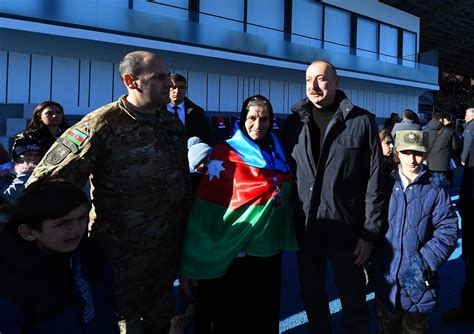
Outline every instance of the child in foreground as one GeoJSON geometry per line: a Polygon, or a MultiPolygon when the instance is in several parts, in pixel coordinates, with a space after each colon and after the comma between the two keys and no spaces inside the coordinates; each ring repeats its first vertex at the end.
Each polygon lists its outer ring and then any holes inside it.
{"type": "Polygon", "coordinates": [[[375,294],[377,319],[380,333],[427,333],[429,315],[433,310],[438,299],[437,271],[454,250],[457,239],[457,217],[451,205],[449,194],[436,179],[432,178],[423,162],[427,152],[425,134],[421,131],[396,131],[396,149],[400,164],[392,173],[394,180],[389,204],[388,225],[383,239],[378,243],[375,251],[373,264],[374,276],[373,282],[375,294]]]}
{"type": "MultiPolygon", "coordinates": [[[[196,296],[196,292],[197,282],[193,280],[187,280],[180,276],[180,287],[176,291],[176,314],[171,321],[171,328],[169,334],[175,334],[194,333],[194,319],[196,296]]],[[[205,165],[214,148],[205,143],[198,137],[193,136],[188,139],[188,158],[191,182],[193,195],[194,195],[198,186],[202,176],[206,169],[205,165]]]]}
{"type": "Polygon", "coordinates": [[[0,233],[0,334],[21,333],[76,334],[83,333],[119,333],[113,302],[112,274],[98,246],[86,237],[90,205],[84,192],[64,181],[55,180],[35,184],[26,189],[21,197],[5,230],[0,233]]]}

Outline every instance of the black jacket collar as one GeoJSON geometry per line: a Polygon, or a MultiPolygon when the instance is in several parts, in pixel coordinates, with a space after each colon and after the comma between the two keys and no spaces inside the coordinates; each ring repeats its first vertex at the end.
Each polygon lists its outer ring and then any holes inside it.
{"type": "MultiPolygon", "coordinates": [[[[299,119],[303,122],[308,123],[311,119],[311,111],[314,105],[312,103],[308,98],[304,98],[293,106],[291,109],[292,112],[298,115],[299,119]]],[[[345,94],[342,90],[337,90],[336,95],[336,99],[339,103],[338,109],[334,117],[339,118],[341,114],[343,119],[346,119],[348,115],[354,107],[354,106],[350,100],[345,94]]]]}

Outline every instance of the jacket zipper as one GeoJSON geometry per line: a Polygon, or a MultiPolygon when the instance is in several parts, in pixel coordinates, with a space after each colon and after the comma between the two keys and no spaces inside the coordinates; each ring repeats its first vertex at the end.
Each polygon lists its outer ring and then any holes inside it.
{"type": "MultiPolygon", "coordinates": [[[[408,190],[411,184],[408,184],[405,190],[403,190],[403,185],[401,185],[400,189],[403,193],[404,206],[403,219],[403,223],[401,229],[400,240],[401,244],[400,255],[400,259],[398,264],[395,279],[398,287],[400,284],[399,280],[399,276],[401,265],[403,260],[404,246],[403,241],[404,229],[406,224],[407,216],[407,201],[406,190],[408,190]]],[[[400,289],[397,289],[397,295],[399,298],[400,294],[400,289]]],[[[401,183],[401,181],[397,181],[397,183],[401,183]]]]}

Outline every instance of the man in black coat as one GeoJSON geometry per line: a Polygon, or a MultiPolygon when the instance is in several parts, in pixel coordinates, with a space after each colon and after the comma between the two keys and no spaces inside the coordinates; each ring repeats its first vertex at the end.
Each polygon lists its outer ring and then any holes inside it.
{"type": "Polygon", "coordinates": [[[451,183],[453,176],[451,164],[451,160],[454,156],[454,152],[458,148],[458,144],[455,129],[452,127],[447,126],[449,123],[448,116],[442,112],[434,111],[430,122],[428,122],[427,127],[424,131],[427,133],[428,139],[428,147],[427,164],[430,171],[444,178],[451,183]]]}
{"type": "Polygon", "coordinates": [[[204,142],[211,145],[213,141],[209,121],[205,114],[204,109],[195,104],[185,96],[187,89],[187,82],[185,77],[177,73],[171,73],[170,78],[173,84],[170,90],[170,99],[171,101],[167,106],[168,111],[176,114],[185,126],[188,139],[195,136],[200,138],[204,142]]]}
{"type": "Polygon", "coordinates": [[[331,261],[335,281],[342,303],[344,325],[347,333],[369,333],[369,314],[365,295],[366,277],[363,265],[370,255],[382,224],[384,202],[382,172],[382,152],[374,115],[354,105],[338,87],[339,80],[335,68],[327,61],[315,61],[306,69],[306,89],[307,97],[292,107],[293,114],[286,120],[282,135],[286,148],[291,170],[296,179],[295,224],[300,250],[298,256],[301,291],[311,329],[315,333],[331,333],[330,315],[326,290],[326,271],[327,259],[331,261]]]}
{"type": "Polygon", "coordinates": [[[460,306],[454,309],[447,311],[443,316],[446,321],[451,323],[466,322],[474,322],[474,221],[474,212],[473,208],[474,204],[474,108],[470,108],[466,110],[465,121],[465,129],[463,133],[463,150],[461,156],[461,163],[464,167],[459,196],[459,212],[461,217],[462,235],[462,255],[465,265],[465,279],[461,295],[461,302],[460,306]]]}

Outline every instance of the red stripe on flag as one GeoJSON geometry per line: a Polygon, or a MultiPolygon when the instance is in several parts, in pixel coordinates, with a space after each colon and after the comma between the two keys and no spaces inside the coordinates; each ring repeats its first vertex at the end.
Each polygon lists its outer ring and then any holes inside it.
{"type": "Polygon", "coordinates": [[[74,138],[75,139],[82,143],[82,141],[83,143],[85,139],[81,137],[75,133],[71,130],[69,130],[67,134],[74,138]]]}
{"type": "MultiPolygon", "coordinates": [[[[214,177],[211,181],[208,174],[203,175],[201,182],[196,193],[196,197],[222,205],[232,210],[236,209],[243,205],[265,205],[276,193],[272,171],[257,168],[246,165],[238,155],[227,145],[217,145],[211,157],[214,160],[219,160],[223,161],[224,170],[220,172],[219,178],[214,177]]],[[[276,172],[279,187],[283,182],[291,182],[290,175],[276,172]]]]}

